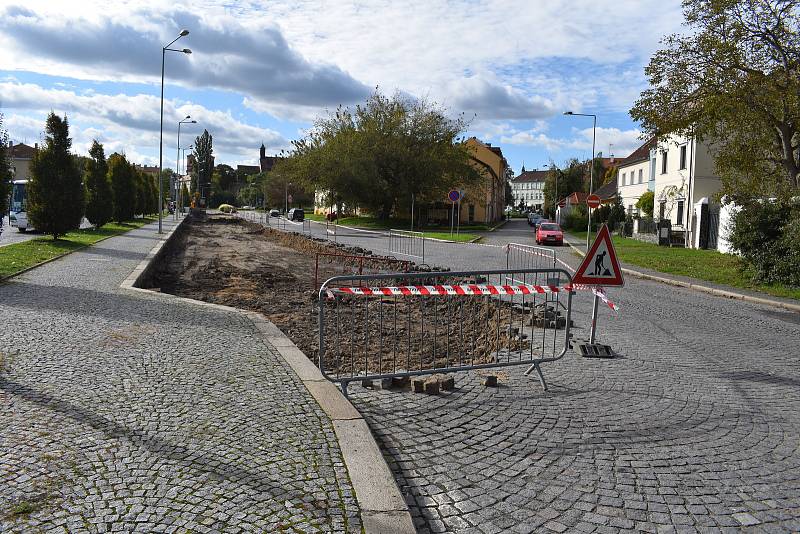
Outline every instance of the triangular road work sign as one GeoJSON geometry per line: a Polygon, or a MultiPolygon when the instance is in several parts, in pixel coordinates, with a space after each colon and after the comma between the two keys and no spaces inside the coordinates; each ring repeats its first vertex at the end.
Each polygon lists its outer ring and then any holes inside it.
{"type": "Polygon", "coordinates": [[[607,226],[603,224],[593,244],[573,277],[573,284],[605,286],[624,286],[624,281],[620,267],[607,226]]]}

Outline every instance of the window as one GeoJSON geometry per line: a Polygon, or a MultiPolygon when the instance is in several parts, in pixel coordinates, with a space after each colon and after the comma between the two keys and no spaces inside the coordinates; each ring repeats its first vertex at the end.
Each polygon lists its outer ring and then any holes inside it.
{"type": "Polygon", "coordinates": [[[683,199],[679,199],[677,202],[677,224],[681,224],[683,223],[684,201],[683,199]]]}
{"type": "Polygon", "coordinates": [[[643,183],[643,170],[641,169],[639,169],[638,174],[638,183],[641,184],[643,183]]]}
{"type": "Polygon", "coordinates": [[[662,157],[661,174],[666,174],[667,172],[667,153],[666,151],[662,151],[662,157]]]}
{"type": "Polygon", "coordinates": [[[659,219],[664,219],[665,217],[665,212],[666,202],[667,201],[663,200],[659,202],[659,219]]]}
{"type": "Polygon", "coordinates": [[[622,173],[622,176],[621,185],[626,185],[626,173],[622,173]]]}
{"type": "Polygon", "coordinates": [[[680,148],[680,169],[686,169],[687,167],[687,146],[683,144],[680,148]]]}

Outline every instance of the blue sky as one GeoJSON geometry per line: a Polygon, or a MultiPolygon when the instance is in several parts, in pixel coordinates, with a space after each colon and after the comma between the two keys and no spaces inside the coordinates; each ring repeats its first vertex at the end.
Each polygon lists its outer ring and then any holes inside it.
{"type": "Polygon", "coordinates": [[[213,136],[217,163],[255,164],[262,141],[271,155],[284,149],[328,109],[361,103],[376,85],[389,94],[396,90],[438,102],[452,114],[471,118],[468,134],[501,147],[516,174],[524,162],[527,169],[591,155],[592,118],[562,116],[565,110],[598,114],[597,151],[624,157],[639,145],[639,130],[626,113],[647,83],[643,70],[663,35],[682,30],[679,0],[558,1],[554,0],[348,1],[196,1],[180,7],[162,0],[61,2],[32,0],[9,2],[0,11],[0,110],[12,141],[38,143],[48,111],[69,115],[76,153],[86,153],[93,138],[105,143],[107,153],[123,150],[135,163],[158,164],[161,48],[186,28],[191,32],[173,46],[191,48],[193,54],[167,53],[164,119],[164,167],[175,167],[177,122],[188,114],[199,123],[181,128],[181,144],[186,147],[206,127],[213,136]]]}

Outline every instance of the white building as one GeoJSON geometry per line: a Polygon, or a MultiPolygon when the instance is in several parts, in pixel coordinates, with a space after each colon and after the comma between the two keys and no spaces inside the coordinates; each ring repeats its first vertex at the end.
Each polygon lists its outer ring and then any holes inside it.
{"type": "Polygon", "coordinates": [[[548,171],[546,170],[538,170],[526,171],[523,165],[521,173],[510,181],[515,206],[523,205],[530,208],[537,209],[542,209],[544,202],[544,186],[548,171]]]}
{"type": "Polygon", "coordinates": [[[713,159],[706,145],[696,140],[683,137],[672,136],[659,141],[657,149],[655,187],[655,203],[654,216],[660,219],[669,218],[674,226],[678,226],[691,233],[693,223],[689,207],[704,197],[711,198],[720,190],[721,183],[719,177],[715,175],[713,159]]]}
{"type": "Polygon", "coordinates": [[[655,154],[656,138],[651,138],[620,163],[617,173],[617,189],[618,195],[626,212],[632,215],[638,215],[639,211],[636,204],[643,193],[649,190],[653,192],[655,185],[655,154]]]}

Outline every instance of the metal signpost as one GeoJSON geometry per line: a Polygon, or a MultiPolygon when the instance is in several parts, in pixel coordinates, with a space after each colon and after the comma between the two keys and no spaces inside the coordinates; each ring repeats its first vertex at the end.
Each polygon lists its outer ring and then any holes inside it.
{"type": "Polygon", "coordinates": [[[600,203],[600,199],[597,195],[591,194],[586,198],[586,203],[588,207],[588,225],[586,246],[587,254],[589,249],[589,242],[591,231],[591,225],[592,213],[595,208],[599,207],[600,203]]]}
{"type": "Polygon", "coordinates": [[[450,234],[452,237],[455,218],[455,207],[456,203],[460,201],[461,195],[459,191],[455,190],[451,190],[448,194],[448,198],[451,203],[451,227],[450,234]]]}

